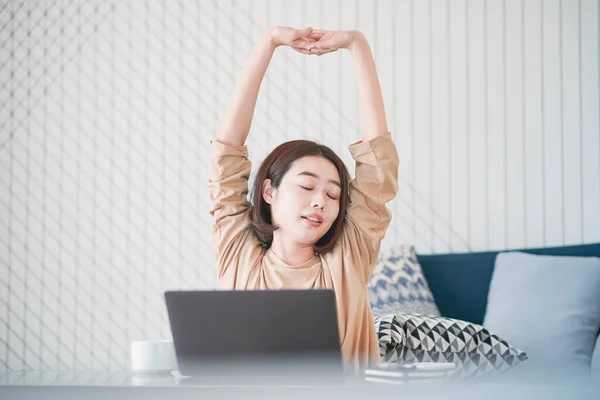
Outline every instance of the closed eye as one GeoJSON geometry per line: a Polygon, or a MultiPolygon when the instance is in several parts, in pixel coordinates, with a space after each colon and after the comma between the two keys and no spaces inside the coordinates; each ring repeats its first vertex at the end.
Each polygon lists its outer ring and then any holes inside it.
{"type": "MultiPolygon", "coordinates": [[[[307,191],[311,191],[315,189],[313,188],[307,187],[300,185],[301,188],[307,191]]],[[[337,200],[337,197],[327,194],[328,197],[333,200],[337,200]]]]}

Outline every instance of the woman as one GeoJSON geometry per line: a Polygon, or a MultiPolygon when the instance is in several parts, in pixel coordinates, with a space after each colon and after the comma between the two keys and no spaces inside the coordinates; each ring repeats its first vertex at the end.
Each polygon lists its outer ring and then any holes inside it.
{"type": "Polygon", "coordinates": [[[384,204],[395,197],[398,185],[398,156],[387,125],[382,95],[372,54],[365,36],[356,31],[330,31],[276,27],[268,30],[255,45],[247,65],[236,85],[229,107],[211,148],[209,189],[212,203],[213,241],[218,267],[219,286],[224,289],[331,289],[335,292],[342,355],[346,365],[360,370],[379,361],[378,343],[367,293],[367,284],[379,254],[380,244],[391,221],[391,214],[384,204]],[[251,167],[245,142],[249,131],[260,86],[273,53],[279,46],[288,46],[301,53],[309,55],[321,55],[343,49],[351,52],[358,81],[362,140],[348,146],[356,164],[356,177],[351,182],[343,161],[327,147],[306,140],[297,140],[281,144],[263,162],[258,171],[252,193],[252,204],[246,198],[251,167]]]}

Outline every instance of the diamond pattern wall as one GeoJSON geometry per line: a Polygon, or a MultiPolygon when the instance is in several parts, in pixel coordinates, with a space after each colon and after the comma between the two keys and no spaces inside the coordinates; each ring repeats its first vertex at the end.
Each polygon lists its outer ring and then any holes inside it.
{"type": "Polygon", "coordinates": [[[207,251],[209,240],[205,217],[207,206],[201,187],[206,181],[206,166],[203,160],[211,118],[216,111],[211,91],[203,88],[212,78],[199,79],[200,57],[186,57],[183,45],[201,47],[197,32],[199,12],[217,12],[212,3],[183,3],[176,12],[157,2],[11,2],[3,8],[3,57],[10,75],[2,80],[2,110],[8,110],[1,121],[2,233],[2,333],[2,369],[118,369],[127,365],[130,339],[168,337],[162,294],[167,288],[205,288],[214,286],[215,276],[207,251]],[[188,31],[184,32],[173,21],[187,22],[188,31]],[[177,58],[177,65],[165,61],[177,58]]]}

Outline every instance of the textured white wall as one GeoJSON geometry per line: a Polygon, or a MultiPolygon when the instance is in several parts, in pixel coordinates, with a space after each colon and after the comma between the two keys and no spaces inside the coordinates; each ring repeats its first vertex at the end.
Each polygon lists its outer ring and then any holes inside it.
{"type": "MultiPolygon", "coordinates": [[[[391,205],[395,217],[383,248],[401,241],[414,244],[421,253],[455,252],[585,243],[600,241],[600,168],[598,26],[598,0],[535,0],[187,1],[7,1],[0,6],[0,369],[119,369],[127,367],[129,340],[169,336],[162,296],[166,288],[213,288],[216,277],[212,259],[206,184],[208,143],[224,111],[236,77],[256,37],[271,24],[362,30],[371,42],[385,96],[388,119],[401,156],[400,193],[391,205]]],[[[248,145],[255,165],[281,141],[302,137],[315,139],[333,147],[353,170],[347,146],[361,137],[358,131],[356,86],[349,54],[341,52],[319,57],[306,57],[288,49],[277,50],[262,89],[248,145]]]]}

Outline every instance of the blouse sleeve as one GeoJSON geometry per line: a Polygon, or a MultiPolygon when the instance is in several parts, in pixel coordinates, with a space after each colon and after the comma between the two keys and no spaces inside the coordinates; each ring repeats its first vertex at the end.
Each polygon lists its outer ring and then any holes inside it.
{"type": "Polygon", "coordinates": [[[390,223],[392,215],[386,204],[394,198],[398,190],[398,173],[399,161],[397,151],[390,133],[386,133],[375,138],[368,142],[360,142],[353,144],[349,148],[356,165],[355,177],[350,183],[350,204],[347,212],[342,241],[347,257],[352,258],[352,263],[357,267],[359,276],[366,285],[373,270],[379,254],[380,245],[390,223]]]}

